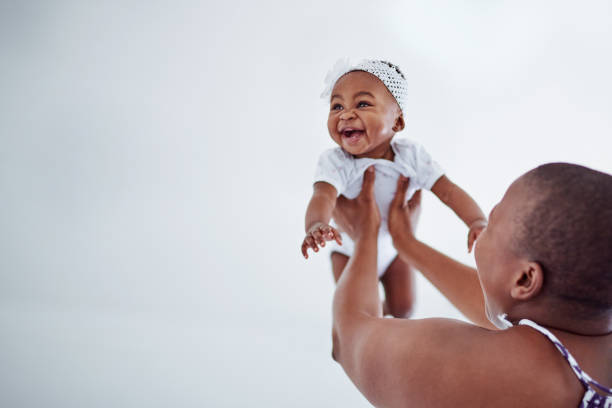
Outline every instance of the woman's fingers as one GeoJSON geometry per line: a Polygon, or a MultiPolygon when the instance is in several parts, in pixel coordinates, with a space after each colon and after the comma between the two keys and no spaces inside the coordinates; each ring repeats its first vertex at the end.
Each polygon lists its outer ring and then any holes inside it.
{"type": "Polygon", "coordinates": [[[361,197],[368,199],[373,199],[374,197],[375,170],[374,164],[365,171],[364,176],[362,187],[360,194],[361,197]]]}
{"type": "Polygon", "coordinates": [[[391,207],[402,207],[405,201],[406,191],[410,180],[402,175],[398,178],[397,189],[393,201],[392,199],[391,207]]]}
{"type": "Polygon", "coordinates": [[[409,200],[408,203],[408,207],[412,210],[420,206],[421,202],[421,191],[419,188],[413,195],[409,200]]]}

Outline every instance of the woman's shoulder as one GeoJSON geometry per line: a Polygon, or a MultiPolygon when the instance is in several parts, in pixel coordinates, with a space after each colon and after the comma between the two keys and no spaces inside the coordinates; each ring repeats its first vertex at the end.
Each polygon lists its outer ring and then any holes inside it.
{"type": "Polygon", "coordinates": [[[496,364],[495,378],[511,377],[504,381],[511,381],[518,398],[525,402],[524,406],[558,407],[577,407],[582,397],[584,390],[565,359],[552,343],[545,336],[533,329],[525,326],[516,326],[509,329],[492,333],[490,337],[490,349],[486,351],[490,353],[496,364]]]}
{"type": "Polygon", "coordinates": [[[386,393],[379,394],[391,405],[403,406],[408,400],[417,406],[444,406],[467,407],[479,406],[510,407],[577,407],[582,396],[579,383],[566,374],[554,353],[525,327],[514,327],[503,331],[491,330],[456,320],[438,318],[414,320],[406,322],[378,320],[379,330],[372,330],[372,333],[387,332],[386,336],[373,336],[371,350],[385,350],[373,367],[380,372],[371,381],[383,388],[380,378],[391,379],[396,383],[397,394],[388,401],[386,393]],[[386,369],[390,371],[382,376],[386,369]]]}
{"type": "Polygon", "coordinates": [[[506,330],[490,330],[477,327],[449,325],[441,330],[438,351],[451,338],[456,345],[443,353],[443,358],[460,377],[455,381],[450,383],[449,393],[454,394],[465,402],[470,401],[475,405],[482,405],[500,407],[532,406],[543,407],[577,407],[582,396],[582,388],[561,356],[551,344],[537,332],[525,327],[513,327],[506,330]]]}

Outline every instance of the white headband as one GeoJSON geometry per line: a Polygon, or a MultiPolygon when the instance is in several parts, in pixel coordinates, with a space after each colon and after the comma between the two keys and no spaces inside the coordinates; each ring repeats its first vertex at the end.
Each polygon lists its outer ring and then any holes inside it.
{"type": "Polygon", "coordinates": [[[400,72],[398,67],[388,62],[379,60],[364,60],[357,64],[351,64],[348,58],[338,60],[332,69],[327,74],[325,80],[326,87],[321,96],[323,98],[330,97],[332,90],[339,78],[348,73],[354,71],[365,71],[375,76],[382,81],[395,99],[403,113],[407,97],[408,89],[406,80],[400,72]]]}

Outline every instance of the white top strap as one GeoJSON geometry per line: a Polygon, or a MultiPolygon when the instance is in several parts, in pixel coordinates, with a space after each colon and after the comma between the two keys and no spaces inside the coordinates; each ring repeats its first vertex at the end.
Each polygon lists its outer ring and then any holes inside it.
{"type": "Polygon", "coordinates": [[[528,319],[523,319],[519,321],[519,325],[527,325],[538,331],[544,335],[553,343],[568,362],[570,366],[580,381],[588,388],[593,385],[605,392],[612,394],[612,389],[603,386],[594,380],[580,368],[576,360],[555,335],[547,329],[528,319]]]}

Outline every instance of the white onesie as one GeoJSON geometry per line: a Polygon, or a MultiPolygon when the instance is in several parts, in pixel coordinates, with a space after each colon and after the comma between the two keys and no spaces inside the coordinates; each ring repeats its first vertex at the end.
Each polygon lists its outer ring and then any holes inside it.
{"type": "MultiPolygon", "coordinates": [[[[397,186],[397,180],[400,174],[411,179],[406,196],[406,201],[419,189],[425,189],[430,190],[434,184],[444,173],[442,169],[419,144],[402,138],[391,140],[391,147],[395,153],[394,162],[385,159],[355,158],[339,147],[334,148],[324,151],[319,158],[313,182],[326,182],[335,187],[339,195],[343,195],[350,199],[357,197],[361,190],[364,172],[370,165],[374,164],[376,173],[375,184],[375,196],[381,215],[381,223],[378,238],[378,258],[377,262],[378,276],[382,276],[397,254],[388,231],[387,223],[389,206],[395,194],[397,186]]],[[[342,233],[342,247],[333,241],[327,242],[332,252],[338,252],[350,257],[354,249],[354,243],[346,234],[342,233]]]]}

